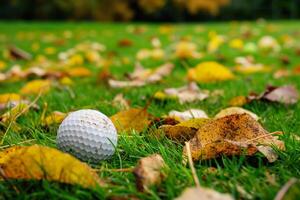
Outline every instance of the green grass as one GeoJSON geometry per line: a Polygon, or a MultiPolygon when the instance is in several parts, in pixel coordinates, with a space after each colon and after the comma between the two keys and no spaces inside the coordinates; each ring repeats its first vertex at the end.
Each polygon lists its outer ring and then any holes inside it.
{"type": "MultiPolygon", "coordinates": [[[[284,33],[292,36],[299,45],[300,41],[300,35],[298,29],[300,22],[295,21],[289,22],[271,22],[277,31],[270,32],[268,27],[253,23],[180,24],[173,26],[174,31],[168,35],[159,33],[159,24],[108,24],[86,23],[40,23],[0,22],[0,50],[4,50],[8,44],[14,44],[30,52],[35,56],[44,54],[43,49],[50,46],[54,47],[59,51],[65,50],[85,41],[95,41],[104,44],[108,50],[102,56],[107,57],[112,52],[116,54],[115,60],[119,61],[123,57],[130,58],[130,63],[125,65],[112,64],[111,70],[116,77],[121,77],[126,72],[130,72],[133,68],[136,53],[140,48],[151,48],[150,38],[156,36],[160,38],[164,49],[169,49],[171,45],[182,37],[188,37],[198,45],[200,50],[204,50],[208,36],[208,31],[215,31],[230,38],[240,37],[242,28],[247,25],[252,30],[257,31],[257,35],[245,40],[256,42],[262,35],[271,35],[279,39],[284,33]],[[62,38],[64,31],[71,31],[74,35],[61,46],[42,40],[46,37],[62,38]],[[127,32],[129,26],[142,26],[146,28],[145,32],[138,35],[127,32]],[[127,38],[133,41],[133,47],[118,47],[118,40],[127,38]],[[39,51],[33,52],[30,46],[37,41],[41,46],[39,51]],[[206,28],[203,32],[196,31],[199,26],[206,28]]],[[[72,186],[44,181],[6,181],[0,183],[0,199],[102,199],[117,196],[121,197],[133,195],[143,199],[172,199],[180,195],[186,187],[194,186],[191,170],[181,164],[182,146],[167,139],[159,140],[144,132],[130,137],[120,136],[116,153],[111,159],[102,162],[97,166],[109,169],[134,167],[139,158],[155,153],[161,154],[171,169],[167,178],[161,185],[152,187],[150,193],[144,194],[137,191],[133,174],[122,172],[100,172],[99,176],[109,180],[113,183],[110,187],[93,190],[84,189],[77,186],[72,186]]],[[[196,162],[195,166],[202,185],[223,192],[229,193],[238,199],[242,197],[237,188],[241,187],[255,199],[273,199],[275,195],[282,185],[292,177],[300,178],[300,143],[291,139],[290,135],[299,134],[300,126],[300,103],[290,106],[267,102],[253,102],[244,107],[261,116],[261,122],[268,131],[284,131],[283,139],[286,144],[286,151],[279,153],[279,159],[274,163],[268,163],[262,155],[258,154],[253,157],[240,156],[228,158],[224,157],[207,161],[196,162]],[[266,172],[275,175],[276,184],[271,185],[267,179],[266,172]],[[209,166],[217,167],[218,172],[214,174],[203,174],[209,166]]],[[[111,89],[102,84],[97,82],[97,75],[100,69],[90,64],[84,64],[94,72],[92,78],[74,79],[75,84],[71,87],[77,97],[73,99],[67,91],[55,88],[37,102],[41,106],[47,101],[49,113],[56,110],[64,112],[85,108],[97,109],[109,116],[116,113],[117,109],[112,106],[111,102],[116,94],[122,93],[130,100],[132,107],[144,107],[155,92],[164,88],[181,86],[187,83],[185,76],[186,70],[178,59],[171,59],[176,66],[174,73],[159,84],[149,85],[141,88],[123,89],[111,89]]],[[[239,95],[247,95],[250,91],[262,92],[266,85],[276,85],[293,84],[300,90],[299,75],[280,79],[274,79],[272,73],[264,74],[238,75],[236,80],[207,84],[199,84],[201,88],[210,90],[219,89],[224,90],[224,95],[216,99],[210,98],[204,101],[180,105],[173,101],[162,103],[153,101],[147,110],[155,116],[161,116],[173,109],[182,110],[193,108],[203,109],[212,117],[220,110],[228,106],[228,101],[232,98],[239,95]]],[[[34,143],[55,147],[55,141],[57,126],[45,128],[40,125],[41,110],[33,111],[17,119],[22,128],[21,132],[8,131],[3,144],[8,145],[16,144],[29,139],[35,139],[34,143]]],[[[257,62],[269,65],[275,70],[282,67],[290,69],[300,64],[300,57],[296,55],[295,48],[284,48],[280,53],[272,54],[265,54],[258,52],[253,55],[257,62]],[[286,54],[290,60],[290,64],[282,64],[279,57],[286,54]]],[[[235,57],[248,55],[242,52],[229,48],[226,43],[220,50],[219,54],[223,55],[225,59],[221,63],[227,66],[233,66],[235,57]]],[[[18,92],[26,80],[15,82],[8,82],[0,83],[0,93],[13,92],[18,92]]],[[[202,60],[188,60],[188,64],[192,67],[201,61],[219,59],[217,54],[207,54],[202,60]]],[[[144,60],[143,64],[148,67],[155,67],[165,61],[144,60]]],[[[1,53],[0,58],[11,66],[17,63],[24,67],[28,64],[24,61],[16,61],[4,60],[1,53]]],[[[56,54],[47,57],[53,60],[58,59],[56,54]]]]}

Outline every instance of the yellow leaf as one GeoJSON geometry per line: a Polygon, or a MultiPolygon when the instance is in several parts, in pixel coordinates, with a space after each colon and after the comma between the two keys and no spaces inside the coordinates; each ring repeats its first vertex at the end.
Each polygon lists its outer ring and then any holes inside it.
{"type": "Polygon", "coordinates": [[[251,65],[249,66],[236,66],[235,69],[237,71],[244,74],[261,73],[270,72],[271,70],[271,68],[267,66],[261,65],[251,65]]]}
{"type": "Polygon", "coordinates": [[[36,95],[40,93],[45,94],[43,93],[47,93],[50,90],[51,86],[51,81],[49,80],[34,80],[27,83],[27,84],[22,87],[20,91],[22,95],[31,95],[35,94],[36,95]]]}
{"type": "Polygon", "coordinates": [[[53,148],[42,146],[36,145],[31,146],[23,146],[25,147],[16,146],[0,152],[0,161],[1,175],[6,179],[32,179],[39,180],[43,179],[51,181],[56,181],[64,183],[81,185],[83,187],[94,187],[103,183],[94,171],[87,164],[83,163],[77,159],[70,155],[53,148]]]}
{"type": "Polygon", "coordinates": [[[59,81],[62,85],[69,86],[73,84],[72,78],[71,80],[69,77],[64,77],[59,80],[59,81]]]}
{"type": "Polygon", "coordinates": [[[175,95],[168,95],[165,93],[161,91],[159,91],[154,94],[154,98],[158,100],[176,100],[179,98],[175,95]]]}
{"type": "Polygon", "coordinates": [[[75,67],[77,68],[73,68],[69,69],[67,73],[72,77],[86,77],[91,76],[92,72],[88,69],[84,67],[75,67]]]}
{"type": "Polygon", "coordinates": [[[229,44],[230,47],[236,49],[242,49],[244,45],[243,40],[239,39],[234,39],[230,41],[229,44]]]}
{"type": "MultiPolygon", "coordinates": [[[[228,156],[245,154],[246,155],[252,155],[259,151],[265,155],[268,159],[271,162],[275,161],[274,158],[276,154],[271,147],[274,145],[280,149],[284,149],[284,143],[266,131],[257,121],[247,114],[234,114],[210,121],[201,127],[197,132],[194,138],[190,140],[191,154],[193,160],[203,160],[215,158],[223,155],[228,156]]],[[[187,155],[187,150],[185,146],[183,153],[186,158],[187,155]]]]}
{"type": "Polygon", "coordinates": [[[82,65],[84,63],[84,59],[83,56],[82,56],[79,54],[76,54],[72,55],[69,59],[68,57],[67,64],[69,66],[82,65]]]}
{"type": "Polygon", "coordinates": [[[48,47],[44,49],[45,54],[51,55],[55,54],[57,50],[55,49],[57,48],[52,47],[48,47]]]}
{"type": "Polygon", "coordinates": [[[134,130],[138,132],[141,132],[145,127],[149,125],[150,121],[149,119],[150,117],[146,109],[141,109],[131,108],[131,109],[123,111],[121,111],[114,115],[110,117],[118,132],[129,132],[130,130],[134,130]]]}
{"type": "Polygon", "coordinates": [[[6,68],[6,63],[4,61],[0,61],[0,71],[6,68]]]}
{"type": "Polygon", "coordinates": [[[242,106],[248,103],[248,101],[247,97],[243,96],[238,96],[233,98],[232,98],[229,103],[230,106],[242,106]]]}
{"type": "Polygon", "coordinates": [[[42,124],[48,126],[52,125],[53,124],[60,124],[66,116],[68,114],[57,111],[55,111],[53,112],[44,119],[42,120],[42,124]]]}
{"type": "Polygon", "coordinates": [[[205,124],[211,120],[207,118],[193,118],[195,119],[191,119],[186,121],[180,122],[181,123],[174,125],[177,126],[182,126],[198,129],[200,128],[205,124]]]}
{"type": "Polygon", "coordinates": [[[13,102],[17,102],[22,100],[22,98],[19,94],[13,93],[6,93],[4,94],[0,94],[0,104],[6,104],[13,101],[13,102]]]}
{"type": "Polygon", "coordinates": [[[216,62],[204,62],[199,64],[194,68],[192,68],[188,70],[188,79],[191,81],[195,81],[201,83],[208,83],[212,82],[229,80],[234,79],[234,74],[228,69],[224,66],[216,62]]]}
{"type": "Polygon", "coordinates": [[[175,48],[175,53],[176,57],[180,58],[181,59],[194,58],[197,53],[196,51],[197,47],[195,43],[184,41],[182,41],[178,43],[175,48]]]}
{"type": "Polygon", "coordinates": [[[5,123],[7,123],[11,121],[11,120],[15,121],[19,116],[19,115],[28,110],[28,105],[25,103],[21,103],[19,104],[8,111],[1,116],[1,121],[5,123]]]}

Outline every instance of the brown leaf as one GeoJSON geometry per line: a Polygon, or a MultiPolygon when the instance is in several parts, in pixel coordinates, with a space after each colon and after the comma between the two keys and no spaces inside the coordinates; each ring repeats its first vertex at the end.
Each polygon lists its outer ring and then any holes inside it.
{"type": "Polygon", "coordinates": [[[123,111],[121,111],[110,117],[118,132],[118,133],[122,132],[126,132],[128,133],[132,130],[139,132],[143,131],[149,124],[150,122],[150,114],[146,111],[148,110],[144,109],[131,108],[131,109],[123,111]]]}
{"type": "Polygon", "coordinates": [[[130,108],[129,101],[125,99],[122,93],[118,94],[114,97],[114,98],[112,102],[113,106],[118,108],[120,110],[128,110],[130,108]]]}
{"type": "Polygon", "coordinates": [[[10,46],[8,50],[9,50],[9,56],[14,59],[19,60],[17,59],[30,60],[32,59],[32,55],[25,51],[21,49],[14,46],[10,46]]]}
{"type": "MultiPolygon", "coordinates": [[[[234,114],[210,121],[198,130],[194,138],[190,140],[191,148],[191,152],[193,160],[202,160],[215,158],[223,155],[228,156],[245,154],[248,155],[252,155],[261,149],[257,147],[261,145],[269,147],[273,145],[280,149],[284,149],[284,143],[273,136],[269,133],[254,119],[250,115],[246,114],[234,114]]],[[[186,147],[183,153],[186,157],[186,147]]],[[[270,155],[270,161],[274,161],[270,155]]],[[[273,151],[271,148],[267,150],[273,151]]]]}
{"type": "Polygon", "coordinates": [[[129,47],[133,45],[133,41],[128,39],[123,39],[118,41],[118,46],[123,47],[129,47]]]}
{"type": "Polygon", "coordinates": [[[153,155],[146,157],[140,159],[137,164],[135,168],[133,173],[134,173],[136,180],[136,185],[139,191],[147,191],[150,186],[153,185],[157,185],[161,183],[165,176],[165,175],[162,170],[166,167],[166,165],[161,155],[157,154],[153,154],[153,155]]]}
{"type": "Polygon", "coordinates": [[[208,188],[198,187],[193,187],[189,188],[186,188],[180,196],[175,199],[176,200],[233,200],[234,198],[228,194],[220,193],[214,190],[208,188]]]}

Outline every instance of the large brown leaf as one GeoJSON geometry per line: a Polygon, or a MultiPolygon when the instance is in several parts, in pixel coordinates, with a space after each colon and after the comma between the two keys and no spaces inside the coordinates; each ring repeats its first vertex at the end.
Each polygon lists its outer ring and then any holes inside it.
{"type": "MultiPolygon", "coordinates": [[[[191,148],[191,152],[193,160],[201,160],[210,159],[218,157],[222,155],[228,156],[245,154],[248,155],[254,155],[257,151],[261,151],[267,157],[270,162],[276,161],[276,156],[274,157],[275,152],[273,150],[270,146],[273,145],[281,149],[284,149],[284,143],[280,141],[269,133],[253,118],[247,114],[236,114],[217,119],[211,121],[200,128],[194,138],[190,142],[191,148]]],[[[183,153],[186,157],[186,147],[183,153]]]]}

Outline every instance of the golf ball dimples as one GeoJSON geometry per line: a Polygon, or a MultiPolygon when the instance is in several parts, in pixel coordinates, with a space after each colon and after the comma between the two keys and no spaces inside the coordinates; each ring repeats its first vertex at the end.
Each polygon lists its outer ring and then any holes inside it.
{"type": "Polygon", "coordinates": [[[57,142],[58,148],[73,155],[78,158],[84,161],[88,161],[93,163],[97,163],[102,160],[106,159],[111,156],[114,152],[117,144],[117,133],[116,129],[110,119],[105,115],[100,112],[95,110],[84,109],[82,110],[76,111],[69,114],[63,121],[59,127],[57,137],[57,142]]]}

